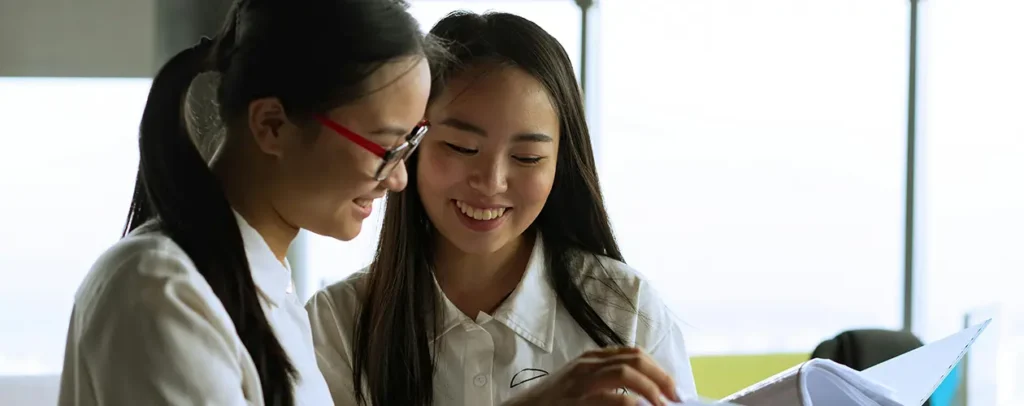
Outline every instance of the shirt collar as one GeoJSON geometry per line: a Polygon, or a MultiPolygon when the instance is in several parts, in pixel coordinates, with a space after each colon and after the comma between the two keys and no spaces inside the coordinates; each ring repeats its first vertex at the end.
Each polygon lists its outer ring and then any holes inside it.
{"type": "Polygon", "coordinates": [[[265,300],[272,306],[279,306],[284,300],[286,295],[292,291],[291,268],[286,258],[283,264],[278,260],[262,236],[238,212],[233,211],[240,230],[247,258],[256,287],[265,300]]]}
{"type": "MultiPolygon", "coordinates": [[[[547,260],[541,235],[537,233],[532,252],[522,279],[519,284],[493,314],[493,319],[505,325],[522,338],[547,352],[552,352],[555,331],[556,313],[558,307],[557,296],[550,283],[547,268],[547,260]]],[[[460,323],[470,321],[444,295],[435,279],[435,287],[441,299],[444,312],[444,319],[441,330],[437,337],[442,336],[460,323]]]]}

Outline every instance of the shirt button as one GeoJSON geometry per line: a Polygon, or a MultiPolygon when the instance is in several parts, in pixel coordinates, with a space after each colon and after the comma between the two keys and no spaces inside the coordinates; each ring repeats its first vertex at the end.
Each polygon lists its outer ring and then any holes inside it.
{"type": "Polygon", "coordinates": [[[487,378],[486,376],[481,374],[474,377],[473,382],[475,386],[480,387],[484,386],[487,382],[487,378]]]}

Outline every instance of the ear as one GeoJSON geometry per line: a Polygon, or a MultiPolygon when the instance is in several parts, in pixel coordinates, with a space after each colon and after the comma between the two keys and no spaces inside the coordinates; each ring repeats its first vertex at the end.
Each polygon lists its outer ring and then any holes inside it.
{"type": "Polygon", "coordinates": [[[248,117],[248,127],[258,148],[265,153],[277,157],[283,154],[286,140],[282,136],[282,128],[290,124],[283,106],[277,98],[265,98],[255,100],[249,104],[248,117]]]}

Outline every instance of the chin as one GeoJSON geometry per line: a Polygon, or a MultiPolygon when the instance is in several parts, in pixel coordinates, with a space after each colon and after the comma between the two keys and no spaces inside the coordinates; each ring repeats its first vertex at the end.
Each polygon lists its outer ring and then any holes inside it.
{"type": "Polygon", "coordinates": [[[331,236],[336,239],[343,241],[350,241],[356,238],[360,234],[362,226],[361,222],[357,222],[356,224],[345,224],[340,227],[338,231],[331,236]]]}
{"type": "Polygon", "coordinates": [[[461,236],[456,239],[449,239],[459,250],[467,254],[478,255],[491,254],[498,251],[509,243],[508,239],[498,237],[494,238],[475,236],[461,236]]]}
{"type": "Polygon", "coordinates": [[[328,227],[314,230],[314,229],[308,230],[319,235],[342,241],[350,241],[354,239],[360,234],[362,227],[362,222],[347,220],[335,220],[333,224],[329,224],[328,227]]]}

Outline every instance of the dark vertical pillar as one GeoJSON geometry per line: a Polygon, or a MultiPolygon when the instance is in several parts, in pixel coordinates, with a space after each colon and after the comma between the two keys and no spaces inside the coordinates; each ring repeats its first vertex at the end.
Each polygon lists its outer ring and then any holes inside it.
{"type": "Polygon", "coordinates": [[[589,39],[591,34],[589,28],[589,21],[588,16],[590,9],[595,0],[575,0],[580,10],[581,20],[581,45],[579,80],[581,88],[585,95],[587,90],[588,58],[588,47],[590,43],[589,39]]]}
{"type": "Polygon", "coordinates": [[[915,213],[917,149],[918,65],[918,38],[919,0],[909,0],[910,9],[908,95],[905,186],[906,184],[904,239],[904,279],[903,318],[902,327],[906,332],[911,332],[914,326],[915,302],[915,213]]]}
{"type": "Polygon", "coordinates": [[[601,116],[597,113],[600,100],[600,91],[598,81],[600,67],[597,58],[600,52],[600,43],[599,39],[600,29],[600,5],[597,0],[575,0],[579,9],[581,26],[580,39],[581,43],[579,59],[579,80],[584,99],[584,104],[590,129],[591,140],[595,155],[595,159],[600,163],[602,156],[601,140],[603,132],[601,126],[601,116]]]}

